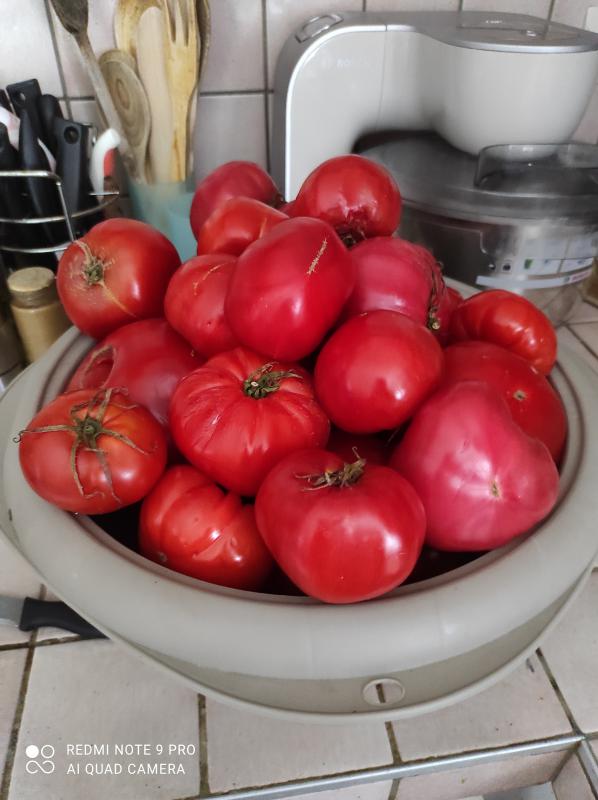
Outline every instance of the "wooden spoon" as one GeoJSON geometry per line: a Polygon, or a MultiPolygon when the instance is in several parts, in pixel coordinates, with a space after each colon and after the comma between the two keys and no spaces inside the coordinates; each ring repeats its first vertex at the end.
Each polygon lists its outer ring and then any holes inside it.
{"type": "Polygon", "coordinates": [[[136,51],[139,75],[147,93],[151,116],[151,129],[149,143],[150,178],[159,183],[170,181],[171,171],[171,157],[173,145],[173,120],[166,69],[164,50],[164,16],[159,8],[149,8],[141,17],[137,31],[136,51]]]}
{"type": "Polygon", "coordinates": [[[131,174],[135,174],[136,168],[136,163],[129,146],[128,140],[97,60],[90,43],[87,32],[88,20],[88,0],[51,0],[52,5],[62,25],[74,38],[78,46],[82,58],[86,66],[98,103],[100,113],[106,126],[114,128],[121,137],[121,151],[125,165],[131,174]]]}
{"type": "Polygon", "coordinates": [[[135,58],[137,58],[137,32],[140,21],[145,12],[152,8],[161,8],[161,4],[160,0],[118,0],[114,16],[114,32],[117,48],[128,53],[135,58]]]}
{"type": "Polygon", "coordinates": [[[146,182],[146,174],[145,169],[151,120],[149,102],[144,88],[135,71],[135,61],[130,55],[117,49],[106,51],[100,58],[100,66],[121,120],[123,128],[130,144],[136,165],[136,173],[141,182],[146,182]]]}

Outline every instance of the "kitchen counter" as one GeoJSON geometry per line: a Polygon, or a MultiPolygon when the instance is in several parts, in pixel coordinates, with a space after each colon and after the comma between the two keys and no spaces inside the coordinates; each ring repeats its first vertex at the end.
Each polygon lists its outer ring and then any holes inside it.
{"type": "MultiPolygon", "coordinates": [[[[80,641],[77,636],[46,628],[30,635],[4,627],[0,628],[0,796],[3,800],[187,800],[231,794],[236,798],[295,796],[325,800],[461,800],[515,787],[550,783],[556,800],[591,800],[598,797],[589,780],[598,780],[598,574],[596,569],[572,608],[536,654],[496,686],[443,711],[400,722],[317,726],[263,717],[200,696],[106,640],[80,641]]],[[[52,597],[25,562],[0,538],[0,595],[52,597]]],[[[584,303],[558,337],[598,370],[598,309],[584,303]]]]}

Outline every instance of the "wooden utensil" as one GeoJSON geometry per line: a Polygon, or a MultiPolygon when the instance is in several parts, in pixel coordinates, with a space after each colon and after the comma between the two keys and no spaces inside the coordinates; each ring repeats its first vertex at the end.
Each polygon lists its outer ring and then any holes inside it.
{"type": "Polygon", "coordinates": [[[119,115],[124,130],[130,145],[136,164],[136,175],[141,182],[146,182],[146,174],[145,170],[151,117],[148,99],[144,88],[135,71],[135,60],[128,54],[116,49],[105,52],[100,58],[100,67],[119,115]]]}
{"type": "Polygon", "coordinates": [[[187,173],[189,142],[188,132],[190,107],[197,82],[198,57],[197,21],[195,0],[174,0],[174,14],[170,12],[168,0],[161,0],[165,23],[165,39],[166,73],[168,78],[173,118],[173,145],[171,177],[176,181],[185,179],[187,173]]]}
{"type": "Polygon", "coordinates": [[[196,0],[196,9],[198,24],[198,33],[201,44],[201,51],[199,63],[198,84],[199,85],[208,53],[211,36],[211,16],[209,0],[196,0]]]}
{"type": "Polygon", "coordinates": [[[87,32],[88,20],[88,0],[50,0],[55,12],[66,31],[74,37],[87,70],[98,104],[100,113],[106,126],[114,128],[121,136],[121,151],[126,167],[131,174],[135,174],[136,164],[113,101],[90,43],[87,32]]]}
{"type": "MultiPolygon", "coordinates": [[[[161,9],[161,4],[160,0],[118,0],[115,10],[114,19],[114,32],[117,48],[129,54],[137,59],[137,32],[142,17],[147,10],[154,8],[161,9]]],[[[160,50],[164,46],[161,41],[160,50]]]]}
{"type": "Polygon", "coordinates": [[[150,180],[160,183],[171,181],[171,158],[173,143],[173,120],[169,87],[166,71],[164,48],[164,15],[160,9],[152,6],[142,15],[137,29],[136,44],[137,62],[139,75],[147,93],[150,108],[151,124],[149,143],[150,180]]]}

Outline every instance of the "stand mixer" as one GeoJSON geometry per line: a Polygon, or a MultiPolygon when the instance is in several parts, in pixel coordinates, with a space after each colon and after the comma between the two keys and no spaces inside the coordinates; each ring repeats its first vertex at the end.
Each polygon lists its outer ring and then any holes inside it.
{"type": "Polygon", "coordinates": [[[448,275],[479,287],[509,288],[533,299],[558,323],[572,310],[598,250],[598,147],[569,142],[585,111],[598,75],[598,36],[593,33],[525,15],[467,11],[441,12],[329,14],[309,21],[287,40],[278,62],[275,81],[272,156],[273,175],[288,198],[294,197],[306,175],[324,159],[355,150],[383,164],[394,174],[403,195],[404,211],[399,234],[430,247],[448,275]]]}

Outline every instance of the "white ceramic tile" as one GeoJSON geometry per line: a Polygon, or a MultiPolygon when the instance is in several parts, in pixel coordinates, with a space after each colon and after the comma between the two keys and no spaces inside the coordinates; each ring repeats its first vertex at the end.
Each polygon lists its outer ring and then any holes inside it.
{"type": "Polygon", "coordinates": [[[573,133],[572,140],[580,142],[584,142],[592,144],[598,140],[598,84],[597,84],[590,99],[585,113],[576,131],[573,133]]]}
{"type": "MultiPolygon", "coordinates": [[[[94,92],[83,62],[79,54],[79,50],[72,37],[65,31],[52,9],[52,19],[65,80],[67,93],[70,97],[85,96],[92,96],[94,92]]],[[[113,31],[113,15],[117,0],[89,0],[88,33],[92,47],[97,57],[107,50],[115,46],[113,31]]],[[[43,5],[42,0],[33,0],[39,6],[43,5]]]]}
{"type": "Polygon", "coordinates": [[[552,20],[577,27],[584,28],[586,15],[588,7],[595,5],[595,0],[556,0],[553,11],[552,20]]]}
{"type": "Polygon", "coordinates": [[[580,763],[576,755],[572,755],[567,761],[557,777],[553,782],[553,790],[557,800],[595,800],[595,797],[584,773],[580,763]]]}
{"type": "Polygon", "coordinates": [[[43,0],[2,0],[1,7],[2,16],[1,31],[0,86],[36,77],[43,92],[61,96],[63,92],[58,69],[47,16],[43,0]]]}
{"type": "Polygon", "coordinates": [[[427,11],[436,10],[457,10],[459,6],[459,0],[366,0],[366,11],[419,11],[423,10],[427,11]]]}
{"type": "Polygon", "coordinates": [[[591,322],[587,323],[581,323],[571,324],[570,327],[573,333],[577,336],[589,347],[592,352],[598,356],[598,322],[591,322]]]}
{"type": "Polygon", "coordinates": [[[568,324],[595,322],[598,329],[598,307],[588,302],[581,302],[575,309],[574,313],[567,321],[568,324]]]}
{"type": "Polygon", "coordinates": [[[262,0],[218,0],[211,4],[211,40],[208,56],[200,86],[200,91],[224,91],[255,90],[264,89],[263,37],[262,0]]]}
{"type": "Polygon", "coordinates": [[[550,669],[579,727],[585,732],[598,732],[598,671],[596,667],[598,663],[598,616],[595,611],[598,606],[598,572],[594,571],[583,592],[560,624],[544,643],[541,648],[550,669]]]}
{"type": "Polygon", "coordinates": [[[588,363],[589,366],[598,372],[598,361],[577,337],[567,327],[560,327],[557,332],[558,343],[567,347],[572,350],[588,363]]]}
{"type": "Polygon", "coordinates": [[[70,99],[71,115],[71,119],[82,124],[92,125],[98,131],[103,130],[103,123],[95,100],[86,100],[70,99]]]}
{"type": "Polygon", "coordinates": [[[407,761],[511,744],[564,734],[570,732],[570,726],[563,710],[538,659],[534,656],[498,684],[464,701],[437,712],[393,723],[401,758],[407,761]]]}
{"type": "MultiPolygon", "coordinates": [[[[15,597],[38,596],[41,588],[40,580],[24,559],[6,539],[0,531],[0,595],[7,595],[15,597]]],[[[4,624],[0,626],[0,645],[27,642],[31,634],[23,632],[12,626],[4,624]]]]}
{"type": "Polygon", "coordinates": [[[265,103],[263,93],[252,95],[201,96],[198,101],[198,121],[195,133],[195,179],[200,179],[216,167],[225,162],[238,159],[254,161],[266,168],[265,103]]]}
{"type": "Polygon", "coordinates": [[[542,18],[547,18],[550,5],[550,0],[463,0],[463,10],[477,10],[490,11],[500,13],[513,13],[526,14],[542,18]]]}
{"type": "Polygon", "coordinates": [[[273,783],[389,764],[392,760],[390,748],[384,724],[378,723],[339,725],[310,724],[284,721],[247,712],[207,699],[208,775],[212,792],[273,783]]]}
{"type": "Polygon", "coordinates": [[[267,10],[268,66],[268,87],[273,88],[275,66],[279,53],[288,37],[305,22],[313,17],[327,14],[331,12],[362,11],[362,0],[301,0],[301,2],[291,2],[291,0],[267,0],[266,4],[267,10]]]}
{"type": "Polygon", "coordinates": [[[397,800],[460,800],[465,796],[495,792],[543,783],[551,779],[565,758],[563,751],[535,756],[524,756],[443,772],[403,779],[399,785],[397,800]]]}
{"type": "Polygon", "coordinates": [[[107,800],[168,800],[172,798],[195,795],[199,787],[198,722],[197,695],[108,642],[82,642],[36,648],[29,683],[17,747],[8,800],[38,800],[43,797],[65,800],[107,800]],[[27,747],[33,744],[39,748],[47,744],[54,748],[55,770],[50,774],[27,774],[26,765],[28,760],[27,747]],[[139,765],[169,763],[182,766],[184,774],[140,774],[139,765]],[[68,754],[67,746],[77,744],[106,745],[109,754],[84,755],[68,754]],[[131,756],[115,754],[115,745],[147,745],[150,755],[131,756]],[[87,762],[96,770],[107,763],[122,765],[122,774],[87,775],[84,771],[87,762]],[[168,745],[190,745],[196,750],[192,755],[168,755],[168,745]],[[67,774],[69,764],[80,765],[80,774],[67,774]]]}
{"type": "Polygon", "coordinates": [[[299,795],[295,795],[293,800],[388,800],[392,784],[386,781],[364,784],[346,789],[340,789],[299,795]]]}
{"type": "Polygon", "coordinates": [[[20,689],[27,652],[26,648],[8,651],[0,652],[0,776],[3,771],[20,689]]]}

